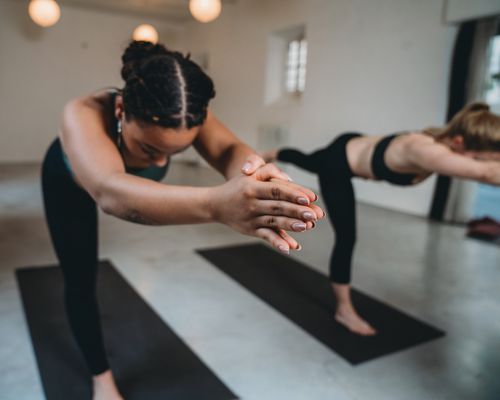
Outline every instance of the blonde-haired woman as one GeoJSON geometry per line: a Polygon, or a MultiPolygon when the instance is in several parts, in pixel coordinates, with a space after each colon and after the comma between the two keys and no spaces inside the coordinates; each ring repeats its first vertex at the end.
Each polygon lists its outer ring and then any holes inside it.
{"type": "Polygon", "coordinates": [[[444,127],[405,132],[386,136],[367,136],[354,132],[341,134],[328,146],[309,155],[294,149],[271,150],[263,155],[267,161],[276,160],[291,163],[318,175],[321,189],[335,233],[336,239],[330,262],[330,279],[337,302],[335,319],[353,332],[362,335],[374,335],[377,331],[356,312],[350,297],[351,261],[356,239],[356,223],[355,198],[351,178],[356,177],[373,180],[383,180],[396,185],[405,186],[416,185],[435,173],[460,178],[469,179],[500,186],[500,116],[490,112],[488,105],[481,103],[473,103],[463,109],[444,127]]]}

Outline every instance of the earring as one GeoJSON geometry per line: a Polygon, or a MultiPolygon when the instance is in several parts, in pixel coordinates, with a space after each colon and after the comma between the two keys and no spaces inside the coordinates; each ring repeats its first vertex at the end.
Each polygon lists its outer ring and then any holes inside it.
{"type": "Polygon", "coordinates": [[[117,122],[117,145],[119,149],[121,149],[122,139],[122,123],[120,119],[118,119],[117,122]]]}

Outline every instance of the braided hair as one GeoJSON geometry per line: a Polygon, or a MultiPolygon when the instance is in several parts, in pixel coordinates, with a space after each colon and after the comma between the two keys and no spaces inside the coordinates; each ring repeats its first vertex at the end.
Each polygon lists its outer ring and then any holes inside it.
{"type": "Polygon", "coordinates": [[[211,79],[197,64],[190,60],[189,55],[185,56],[180,52],[168,50],[164,45],[142,41],[132,41],[126,49],[122,57],[123,65],[121,71],[121,75],[125,83],[122,93],[126,119],[134,118],[140,121],[170,128],[191,128],[202,124],[206,118],[208,103],[215,95],[214,85],[211,79]]]}

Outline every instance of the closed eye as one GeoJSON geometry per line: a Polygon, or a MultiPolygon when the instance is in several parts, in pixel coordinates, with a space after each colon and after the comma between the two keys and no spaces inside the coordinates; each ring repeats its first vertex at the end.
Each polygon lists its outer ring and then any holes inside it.
{"type": "Polygon", "coordinates": [[[140,146],[144,153],[150,157],[154,157],[159,154],[161,154],[162,153],[158,150],[148,145],[144,144],[141,143],[140,146]]]}

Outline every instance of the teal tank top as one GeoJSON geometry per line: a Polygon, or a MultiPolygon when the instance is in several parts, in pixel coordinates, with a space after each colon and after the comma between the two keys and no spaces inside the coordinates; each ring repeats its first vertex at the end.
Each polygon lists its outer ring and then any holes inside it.
{"type": "MultiPolygon", "coordinates": [[[[126,173],[136,176],[155,181],[161,181],[165,176],[167,172],[169,164],[169,161],[165,166],[161,167],[156,166],[152,166],[145,168],[139,168],[125,167],[126,173]]],[[[73,175],[72,168],[66,155],[64,151],[62,153],[64,162],[69,172],[73,175]]]]}

